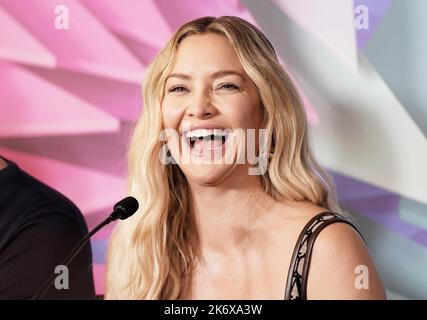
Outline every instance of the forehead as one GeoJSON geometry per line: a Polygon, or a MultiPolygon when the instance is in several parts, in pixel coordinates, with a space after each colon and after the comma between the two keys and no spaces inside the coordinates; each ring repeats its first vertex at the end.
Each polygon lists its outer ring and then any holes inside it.
{"type": "Polygon", "coordinates": [[[173,68],[173,72],[182,72],[203,73],[208,70],[215,71],[222,69],[229,69],[243,72],[243,68],[233,48],[226,37],[215,34],[209,33],[202,35],[192,35],[184,39],[180,44],[178,48],[176,60],[173,68]]]}

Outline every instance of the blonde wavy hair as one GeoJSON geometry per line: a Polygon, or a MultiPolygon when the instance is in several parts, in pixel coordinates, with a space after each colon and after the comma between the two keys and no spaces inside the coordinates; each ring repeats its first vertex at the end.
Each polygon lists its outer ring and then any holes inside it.
{"type": "Polygon", "coordinates": [[[218,34],[227,38],[233,47],[245,71],[257,87],[264,110],[264,127],[268,133],[267,146],[269,151],[267,171],[259,179],[266,193],[277,199],[307,201],[336,212],[340,212],[331,180],[316,162],[309,146],[306,115],[298,92],[287,73],[280,64],[274,49],[267,38],[254,26],[241,18],[231,16],[205,17],[188,22],[177,31],[155,58],[148,68],[143,84],[144,109],[135,127],[128,154],[129,193],[137,198],[140,204],[138,212],[128,219],[119,223],[114,230],[108,249],[105,299],[179,299],[187,286],[199,255],[197,243],[192,236],[195,230],[190,209],[187,180],[177,164],[162,165],[159,156],[163,143],[159,138],[163,126],[161,108],[166,78],[173,68],[180,42],[188,36],[210,33],[218,34]]]}

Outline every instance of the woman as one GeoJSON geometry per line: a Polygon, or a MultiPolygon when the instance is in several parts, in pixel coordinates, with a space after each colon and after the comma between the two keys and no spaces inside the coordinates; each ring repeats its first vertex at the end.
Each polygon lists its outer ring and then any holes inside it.
{"type": "Polygon", "coordinates": [[[129,171],[130,193],[140,201],[140,209],[134,216],[117,226],[110,243],[107,265],[106,298],[117,299],[384,299],[384,290],[373,262],[361,237],[349,219],[344,217],[336,201],[334,192],[325,174],[315,161],[309,147],[306,118],[300,98],[287,73],[283,70],[269,41],[256,27],[237,17],[224,16],[219,18],[205,17],[187,23],[179,29],[150,65],[144,80],[144,111],[136,125],[129,153],[129,171]],[[246,148],[254,147],[258,162],[255,166],[246,148]],[[250,139],[250,132],[255,132],[255,139],[250,139]]]}

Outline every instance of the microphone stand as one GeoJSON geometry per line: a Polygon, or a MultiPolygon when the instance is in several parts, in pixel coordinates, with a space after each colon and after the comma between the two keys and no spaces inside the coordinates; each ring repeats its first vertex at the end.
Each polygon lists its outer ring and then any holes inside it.
{"type": "MultiPolygon", "coordinates": [[[[106,225],[115,220],[117,220],[111,215],[103,221],[90,232],[83,237],[75,246],[69,254],[64,260],[62,264],[68,267],[78,254],[83,248],[86,244],[89,239],[97,232],[106,225]]],[[[33,300],[38,299],[42,299],[53,282],[57,274],[53,272],[50,277],[45,281],[43,285],[34,295],[31,299],[33,300]]]]}
{"type": "MultiPolygon", "coordinates": [[[[98,225],[90,232],[86,235],[77,243],[73,249],[65,259],[62,265],[68,266],[71,263],[86,244],[92,235],[93,235],[106,225],[113,221],[119,219],[123,220],[126,219],[135,213],[138,209],[139,205],[137,200],[134,197],[130,196],[123,199],[114,205],[114,209],[112,213],[103,221],[98,225]]],[[[42,299],[53,282],[56,277],[56,273],[52,273],[48,279],[44,282],[42,287],[32,296],[31,300],[38,299],[42,299]]]]}

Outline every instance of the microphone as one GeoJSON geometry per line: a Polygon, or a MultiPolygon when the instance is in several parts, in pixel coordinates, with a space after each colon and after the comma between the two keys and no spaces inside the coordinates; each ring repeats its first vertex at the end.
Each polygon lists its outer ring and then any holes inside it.
{"type": "MultiPolygon", "coordinates": [[[[106,225],[118,219],[124,220],[131,216],[138,210],[139,206],[138,202],[133,196],[128,196],[115,204],[113,212],[103,221],[81,239],[70,252],[69,254],[65,259],[62,265],[68,266],[75,258],[83,248],[91,237],[92,236],[106,225]]],[[[53,273],[50,276],[43,285],[35,294],[31,299],[42,299],[53,282],[57,274],[53,273]]]]}

